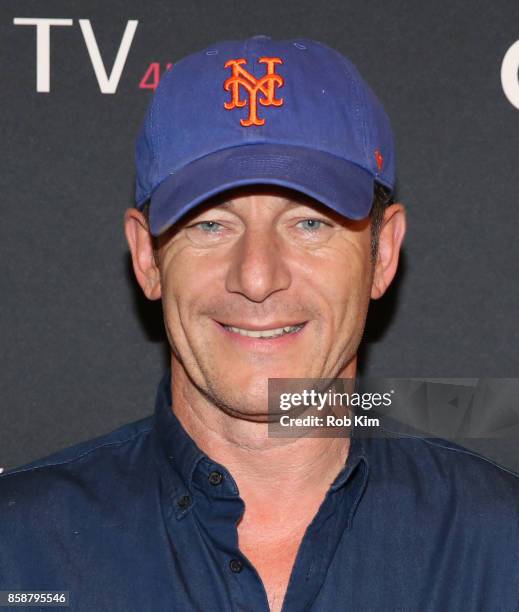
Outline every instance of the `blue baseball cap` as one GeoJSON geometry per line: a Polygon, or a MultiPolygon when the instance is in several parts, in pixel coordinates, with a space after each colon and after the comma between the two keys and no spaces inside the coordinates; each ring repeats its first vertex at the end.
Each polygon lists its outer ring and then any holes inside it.
{"type": "Polygon", "coordinates": [[[294,189],[315,199],[347,218],[362,219],[371,211],[375,180],[393,191],[395,179],[395,154],[390,122],[381,104],[352,63],[338,52],[323,43],[306,39],[274,40],[266,36],[255,36],[247,40],[220,42],[178,61],[162,77],[147,112],[136,146],[136,206],[141,210],[149,199],[150,232],[157,237],[196,206],[209,198],[234,187],[257,184],[270,184],[294,189]]]}

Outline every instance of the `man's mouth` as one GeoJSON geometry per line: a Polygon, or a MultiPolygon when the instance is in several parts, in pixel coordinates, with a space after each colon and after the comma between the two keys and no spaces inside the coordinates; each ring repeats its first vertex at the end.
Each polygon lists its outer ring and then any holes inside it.
{"type": "Polygon", "coordinates": [[[271,339],[283,336],[283,335],[296,333],[304,327],[305,323],[303,323],[294,325],[262,330],[253,330],[237,327],[226,325],[222,326],[228,331],[252,338],[271,339]]]}

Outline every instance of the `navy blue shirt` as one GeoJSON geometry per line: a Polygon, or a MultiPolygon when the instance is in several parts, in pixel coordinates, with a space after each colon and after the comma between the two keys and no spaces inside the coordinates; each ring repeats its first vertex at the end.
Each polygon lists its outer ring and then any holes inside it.
{"type": "MultiPolygon", "coordinates": [[[[231,474],[199,450],[171,411],[171,392],[168,372],[159,386],[154,414],[99,438],[75,446],[0,476],[0,590],[68,590],[72,609],[83,612],[268,611],[267,596],[257,571],[239,551],[236,525],[245,508],[231,474]]],[[[519,610],[519,477],[473,453],[445,441],[409,436],[366,438],[353,436],[346,464],[333,483],[301,543],[285,597],[283,612],[324,611],[494,612],[519,610]]]]}

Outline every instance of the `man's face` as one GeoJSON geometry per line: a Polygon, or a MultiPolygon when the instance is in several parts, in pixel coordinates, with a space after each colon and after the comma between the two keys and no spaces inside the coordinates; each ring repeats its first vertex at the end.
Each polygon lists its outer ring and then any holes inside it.
{"type": "Polygon", "coordinates": [[[235,189],[200,209],[162,238],[159,251],[160,269],[160,288],[167,332],[173,351],[174,368],[179,365],[191,381],[220,407],[245,419],[267,414],[267,378],[333,377],[344,374],[355,355],[363,332],[373,279],[373,267],[370,256],[370,220],[352,221],[343,218],[311,199],[282,188],[235,189]]]}

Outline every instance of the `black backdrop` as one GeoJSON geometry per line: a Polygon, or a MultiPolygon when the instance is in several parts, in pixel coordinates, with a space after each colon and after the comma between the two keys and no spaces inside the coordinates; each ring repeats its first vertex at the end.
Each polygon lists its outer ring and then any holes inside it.
{"type": "MultiPolygon", "coordinates": [[[[408,210],[408,229],[400,273],[390,292],[370,309],[362,362],[363,373],[373,376],[430,377],[519,377],[519,331],[516,323],[519,301],[519,178],[516,171],[519,157],[519,51],[511,48],[519,37],[519,5],[516,0],[450,0],[414,2],[371,0],[253,2],[184,0],[60,1],[33,2],[22,0],[3,4],[0,11],[1,127],[1,361],[0,466],[12,467],[151,413],[156,384],[166,363],[160,307],[144,301],[133,280],[122,227],[123,214],[133,197],[133,145],[157,74],[184,55],[221,40],[264,34],[277,38],[306,37],[324,41],[351,58],[380,97],[390,115],[397,141],[398,195],[408,210]],[[22,20],[68,19],[49,28],[49,58],[47,71],[44,21],[37,27],[22,20]],[[119,50],[119,72],[103,84],[102,66],[109,76],[119,50]],[[508,51],[504,80],[501,75],[503,60],[508,51]]],[[[510,444],[488,451],[506,464],[519,466],[510,444]]]]}

